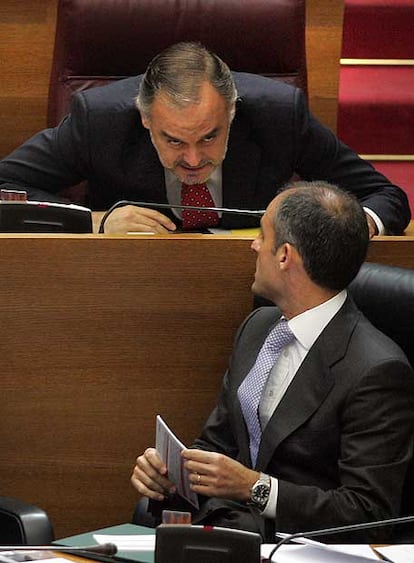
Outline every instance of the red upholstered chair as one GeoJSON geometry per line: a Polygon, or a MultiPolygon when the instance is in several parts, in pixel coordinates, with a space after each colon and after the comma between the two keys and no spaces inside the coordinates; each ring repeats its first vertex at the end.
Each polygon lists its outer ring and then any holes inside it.
{"type": "Polygon", "coordinates": [[[143,73],[151,58],[169,45],[184,40],[199,41],[221,56],[233,70],[255,73],[281,79],[299,86],[307,92],[307,79],[305,49],[305,0],[58,0],[58,7],[55,46],[50,84],[48,122],[49,126],[55,126],[68,111],[71,96],[74,92],[122,78],[143,73]]]}

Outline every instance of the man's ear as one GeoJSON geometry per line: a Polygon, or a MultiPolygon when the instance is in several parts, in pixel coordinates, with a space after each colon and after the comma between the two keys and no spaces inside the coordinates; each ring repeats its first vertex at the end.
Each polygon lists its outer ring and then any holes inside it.
{"type": "Polygon", "coordinates": [[[236,107],[235,103],[233,103],[230,109],[230,122],[231,124],[235,116],[236,111],[236,107]]]}
{"type": "Polygon", "coordinates": [[[146,129],[150,129],[150,119],[148,115],[141,114],[141,120],[142,124],[146,129]]]}
{"type": "Polygon", "coordinates": [[[277,253],[278,265],[281,270],[284,270],[288,268],[292,261],[294,249],[290,243],[284,243],[279,246],[277,253]]]}

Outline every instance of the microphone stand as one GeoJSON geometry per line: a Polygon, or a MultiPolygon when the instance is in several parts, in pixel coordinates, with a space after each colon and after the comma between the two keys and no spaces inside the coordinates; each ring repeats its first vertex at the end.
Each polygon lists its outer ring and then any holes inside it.
{"type": "MultiPolygon", "coordinates": [[[[404,517],[400,517],[372,522],[368,522],[357,524],[346,525],[337,527],[332,527],[323,529],[287,534],[277,543],[270,553],[267,561],[271,561],[274,554],[281,546],[292,540],[299,538],[309,538],[321,535],[328,535],[345,532],[357,531],[367,529],[371,529],[379,527],[384,527],[399,524],[414,522],[414,516],[408,516],[404,517]]],[[[277,537],[278,533],[275,534],[277,537]]]]}
{"type": "Polygon", "coordinates": [[[146,202],[141,202],[122,200],[117,202],[108,209],[102,217],[98,232],[101,234],[104,232],[104,225],[108,216],[117,208],[129,205],[140,207],[160,209],[172,209],[187,210],[206,211],[221,212],[231,214],[260,217],[264,215],[265,210],[254,210],[230,208],[218,207],[210,207],[189,206],[146,202]]]}

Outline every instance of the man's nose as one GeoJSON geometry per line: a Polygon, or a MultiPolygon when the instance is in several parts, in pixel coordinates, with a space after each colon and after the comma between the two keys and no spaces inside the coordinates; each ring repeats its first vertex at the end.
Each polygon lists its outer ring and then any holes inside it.
{"type": "Polygon", "coordinates": [[[201,157],[199,149],[195,146],[193,147],[187,147],[183,156],[185,161],[189,166],[196,167],[200,164],[201,160],[201,157]]]}
{"type": "Polygon", "coordinates": [[[251,245],[251,249],[255,251],[256,252],[258,252],[260,247],[260,243],[258,238],[256,238],[252,241],[251,245]]]}

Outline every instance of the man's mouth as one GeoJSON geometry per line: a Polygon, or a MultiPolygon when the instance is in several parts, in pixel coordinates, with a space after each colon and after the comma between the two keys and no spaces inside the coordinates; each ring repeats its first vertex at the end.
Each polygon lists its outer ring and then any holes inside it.
{"type": "Polygon", "coordinates": [[[206,168],[210,163],[204,163],[204,164],[194,167],[186,166],[188,165],[180,164],[179,166],[186,171],[191,173],[192,172],[197,172],[202,170],[206,168]]]}

